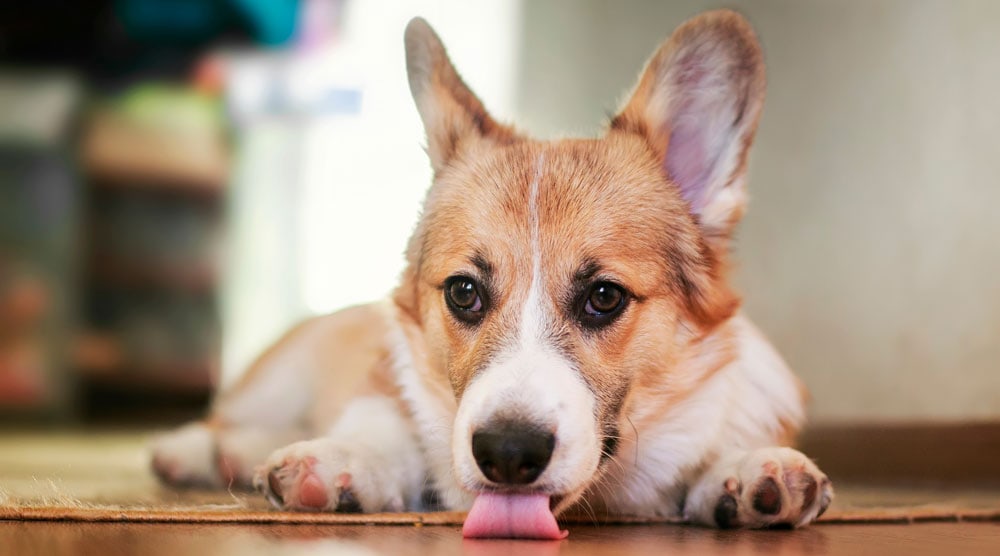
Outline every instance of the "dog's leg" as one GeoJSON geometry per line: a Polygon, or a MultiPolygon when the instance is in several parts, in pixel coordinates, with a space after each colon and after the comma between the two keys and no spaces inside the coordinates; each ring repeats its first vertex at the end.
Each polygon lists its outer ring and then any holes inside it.
{"type": "Polygon", "coordinates": [[[311,383],[303,365],[295,365],[294,353],[279,350],[258,365],[252,380],[247,380],[217,397],[207,419],[191,423],[153,439],[151,464],[153,471],[164,483],[177,486],[235,487],[250,487],[253,471],[274,449],[308,437],[305,424],[309,403],[311,383]]]}
{"type": "Polygon", "coordinates": [[[152,446],[152,469],[167,484],[201,486],[250,486],[253,471],[274,450],[326,430],[346,400],[350,398],[383,356],[385,316],[377,306],[357,307],[308,320],[295,327],[262,354],[233,386],[218,395],[206,420],[192,423],[155,439],[152,446]]]}
{"type": "Polygon", "coordinates": [[[256,426],[234,427],[222,427],[199,421],[191,423],[154,439],[152,445],[152,470],[166,484],[177,486],[251,488],[254,469],[275,449],[306,437],[306,431],[297,428],[273,429],[256,426]]]}
{"type": "Polygon", "coordinates": [[[264,369],[257,381],[250,382],[238,391],[222,395],[215,403],[208,419],[190,423],[178,429],[159,436],[153,440],[151,465],[154,472],[164,483],[176,486],[231,487],[250,487],[253,471],[273,450],[308,436],[302,423],[307,404],[299,402],[305,379],[292,375],[281,381],[280,368],[264,369]]]}
{"type": "Polygon", "coordinates": [[[826,510],[834,497],[830,480],[802,453],[790,448],[769,447],[746,451],[732,452],[723,455],[698,478],[688,493],[684,509],[685,517],[691,522],[722,528],[759,528],[776,526],[797,527],[811,523],[826,510]]]}
{"type": "Polygon", "coordinates": [[[395,401],[382,395],[356,398],[346,406],[344,412],[327,436],[294,444],[275,451],[256,472],[253,485],[276,507],[289,510],[360,512],[400,511],[419,508],[422,489],[426,475],[424,460],[412,428],[395,401]]]}

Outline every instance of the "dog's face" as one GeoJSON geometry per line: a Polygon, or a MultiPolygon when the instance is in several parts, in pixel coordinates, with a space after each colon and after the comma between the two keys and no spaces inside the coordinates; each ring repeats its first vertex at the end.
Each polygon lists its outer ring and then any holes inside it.
{"type": "Polygon", "coordinates": [[[654,55],[630,100],[601,139],[536,142],[493,120],[453,69],[438,38],[421,19],[409,24],[406,39],[410,85],[428,133],[428,149],[435,175],[422,218],[408,248],[408,269],[394,299],[422,330],[430,365],[450,386],[458,403],[452,442],[454,466],[462,485],[472,491],[531,492],[554,497],[564,508],[584,491],[614,454],[624,412],[638,386],[650,376],[675,374],[679,386],[696,380],[683,374],[690,345],[733,314],[739,302],[726,284],[724,262],[728,239],[743,209],[746,157],[763,101],[763,69],[756,39],[742,18],[729,12],[712,12],[687,23],[654,55]]]}

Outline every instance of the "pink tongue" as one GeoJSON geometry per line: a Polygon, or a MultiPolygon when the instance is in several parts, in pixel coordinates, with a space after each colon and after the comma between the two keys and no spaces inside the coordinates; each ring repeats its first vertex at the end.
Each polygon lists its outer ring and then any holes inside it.
{"type": "Polygon", "coordinates": [[[569,532],[560,530],[552,513],[549,508],[549,495],[518,495],[487,493],[481,493],[476,498],[473,505],[466,518],[463,528],[463,537],[468,538],[521,538],[558,540],[566,537],[569,532]]]}

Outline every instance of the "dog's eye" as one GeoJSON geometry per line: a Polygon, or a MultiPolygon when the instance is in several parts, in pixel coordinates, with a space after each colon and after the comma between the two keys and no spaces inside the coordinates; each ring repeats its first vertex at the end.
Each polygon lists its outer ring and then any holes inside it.
{"type": "Polygon", "coordinates": [[[604,282],[593,285],[590,291],[585,307],[585,311],[589,314],[594,316],[613,312],[620,307],[624,299],[624,292],[616,285],[604,282]]]}
{"type": "Polygon", "coordinates": [[[624,290],[618,285],[608,282],[597,282],[587,291],[579,318],[582,324],[592,327],[600,327],[611,323],[623,310],[627,301],[627,296],[624,290]]]}
{"type": "Polygon", "coordinates": [[[448,279],[444,286],[446,303],[453,314],[461,320],[471,323],[476,322],[481,319],[483,311],[483,300],[479,292],[479,287],[473,279],[463,276],[455,276],[448,279]]]}

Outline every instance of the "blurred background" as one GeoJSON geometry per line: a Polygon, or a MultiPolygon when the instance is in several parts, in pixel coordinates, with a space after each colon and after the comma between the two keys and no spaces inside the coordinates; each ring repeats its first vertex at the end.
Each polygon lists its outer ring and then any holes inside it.
{"type": "Polygon", "coordinates": [[[683,20],[707,8],[734,7],[750,18],[764,45],[769,81],[768,99],[750,166],[751,205],[737,240],[738,279],[750,313],[812,390],[812,420],[821,424],[998,421],[1000,417],[1000,229],[997,166],[1000,131],[1000,4],[989,0],[773,1],[419,0],[42,0],[0,7],[0,420],[60,423],[163,423],[201,414],[213,388],[230,383],[257,353],[296,320],[386,295],[402,269],[402,252],[430,178],[419,120],[408,93],[401,36],[408,18],[422,14],[439,31],[463,77],[497,117],[538,136],[597,135],[656,46],[683,20]]]}

